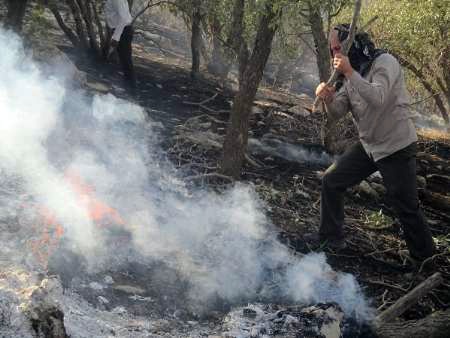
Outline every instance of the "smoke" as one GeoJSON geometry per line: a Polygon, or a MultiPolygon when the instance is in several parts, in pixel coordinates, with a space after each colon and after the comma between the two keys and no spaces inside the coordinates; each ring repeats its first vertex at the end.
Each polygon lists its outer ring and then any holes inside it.
{"type": "MultiPolygon", "coordinates": [[[[0,66],[3,72],[0,83],[0,170],[5,173],[2,185],[9,185],[8,179],[15,176],[21,183],[20,190],[51,212],[65,229],[66,240],[70,240],[87,259],[93,269],[107,269],[118,262],[134,260],[162,261],[175,268],[191,283],[191,301],[198,307],[206,306],[212,298],[223,299],[231,303],[250,301],[260,298],[271,300],[281,296],[291,301],[310,302],[337,301],[349,314],[357,313],[361,316],[368,316],[370,310],[353,275],[334,273],[322,254],[308,255],[301,259],[290,254],[287,249],[276,241],[274,231],[264,213],[264,206],[259,200],[251,186],[239,184],[222,194],[205,191],[188,192],[177,171],[167,160],[160,145],[157,125],[147,118],[142,108],[109,95],[91,97],[84,92],[64,89],[63,80],[43,74],[26,54],[18,38],[10,33],[0,30],[0,66]],[[107,248],[109,237],[105,235],[92,213],[92,206],[106,212],[116,230],[131,233],[132,250],[125,252],[118,247],[107,248]]],[[[23,208],[23,204],[17,203],[16,209],[23,208]]]]}
{"type": "Polygon", "coordinates": [[[0,56],[0,64],[3,71],[0,80],[0,160],[2,169],[7,173],[19,176],[23,181],[27,191],[37,200],[45,206],[51,206],[51,210],[62,223],[72,225],[68,229],[71,235],[82,245],[83,249],[93,246],[92,235],[92,224],[84,209],[79,207],[75,196],[55,166],[50,163],[47,157],[46,141],[49,135],[58,122],[60,112],[65,94],[65,90],[56,78],[42,78],[40,71],[26,56],[20,42],[16,37],[2,31],[0,35],[0,42],[3,47],[0,56]]]}
{"type": "MultiPolygon", "coordinates": [[[[433,130],[438,131],[445,132],[447,131],[447,127],[445,121],[442,117],[435,114],[422,114],[418,111],[416,109],[414,112],[414,122],[417,128],[424,130],[433,130]]],[[[424,112],[427,110],[424,106],[420,111],[424,112]]]]}
{"type": "Polygon", "coordinates": [[[256,153],[262,153],[299,163],[311,163],[325,165],[330,165],[332,161],[332,157],[327,154],[324,150],[319,151],[303,147],[289,143],[270,137],[264,137],[260,140],[253,138],[249,139],[249,146],[250,150],[256,153]]]}

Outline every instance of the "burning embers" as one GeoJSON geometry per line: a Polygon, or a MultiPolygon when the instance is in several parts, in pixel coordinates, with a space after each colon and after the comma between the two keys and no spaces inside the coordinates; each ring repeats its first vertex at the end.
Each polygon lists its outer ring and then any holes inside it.
{"type": "MultiPolygon", "coordinates": [[[[81,176],[73,171],[66,171],[64,178],[77,197],[77,202],[79,206],[85,210],[92,221],[97,227],[99,231],[106,231],[119,233],[121,236],[116,237],[115,240],[120,241],[129,240],[129,237],[124,230],[126,226],[125,222],[117,210],[98,199],[95,193],[95,188],[84,181],[81,176]]],[[[58,249],[64,234],[64,228],[57,219],[54,213],[45,206],[34,203],[27,203],[23,207],[34,209],[37,218],[32,227],[38,238],[29,239],[29,245],[38,263],[43,269],[47,269],[50,257],[55,254],[58,255],[58,249]]]]}

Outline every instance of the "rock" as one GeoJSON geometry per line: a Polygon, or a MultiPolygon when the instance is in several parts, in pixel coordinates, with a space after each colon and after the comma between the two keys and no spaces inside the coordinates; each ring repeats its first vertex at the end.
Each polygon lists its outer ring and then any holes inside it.
{"type": "Polygon", "coordinates": [[[426,189],[427,182],[426,181],[425,177],[418,175],[417,176],[417,184],[418,188],[422,189],[426,189]]]}
{"type": "Polygon", "coordinates": [[[319,336],[327,338],[340,338],[342,334],[341,329],[343,323],[344,315],[342,311],[335,306],[332,305],[328,306],[312,306],[302,310],[302,312],[311,316],[312,315],[316,318],[322,319],[317,323],[323,323],[319,327],[319,336]]]}
{"type": "Polygon", "coordinates": [[[37,337],[56,338],[69,338],[64,325],[64,314],[61,308],[59,301],[62,297],[62,286],[60,282],[57,278],[47,278],[42,281],[40,286],[33,291],[31,295],[29,304],[22,305],[24,312],[30,320],[33,328],[36,333],[37,337]]]}
{"type": "Polygon", "coordinates": [[[386,189],[384,185],[375,182],[371,182],[370,185],[380,196],[386,194],[386,189]]]}
{"type": "Polygon", "coordinates": [[[368,197],[378,200],[380,197],[376,190],[373,188],[371,186],[367,181],[363,180],[356,188],[357,191],[361,193],[362,193],[368,197]]]}
{"type": "Polygon", "coordinates": [[[380,172],[378,171],[375,172],[369,176],[366,180],[371,183],[373,182],[381,184],[383,183],[383,180],[380,172]]]}
{"type": "Polygon", "coordinates": [[[264,110],[261,108],[257,106],[253,106],[251,109],[251,114],[256,115],[262,115],[264,114],[264,110]]]}
{"type": "Polygon", "coordinates": [[[311,114],[310,113],[307,109],[305,109],[303,105],[297,105],[288,109],[288,111],[296,115],[296,116],[307,117],[311,114]]]}
{"type": "Polygon", "coordinates": [[[114,281],[112,277],[110,276],[105,276],[104,279],[104,283],[110,285],[114,283],[114,281]]]}
{"type": "Polygon", "coordinates": [[[102,290],[105,288],[103,285],[97,282],[91,282],[90,284],[89,282],[89,287],[92,289],[97,291],[102,290]]]}
{"type": "Polygon", "coordinates": [[[52,74],[56,74],[62,78],[65,82],[73,85],[82,86],[86,84],[87,80],[87,76],[85,72],[79,70],[69,57],[55,46],[47,43],[35,43],[33,46],[33,59],[41,64],[43,70],[52,74]]]}
{"type": "Polygon", "coordinates": [[[297,188],[295,191],[295,194],[300,197],[306,198],[307,199],[311,199],[311,195],[308,193],[302,190],[297,188]]]}
{"type": "Polygon", "coordinates": [[[108,93],[111,89],[111,87],[103,83],[96,81],[87,80],[86,82],[85,80],[84,86],[91,90],[96,91],[100,93],[104,94],[108,93]]]}
{"type": "Polygon", "coordinates": [[[115,314],[124,315],[128,312],[127,311],[123,306],[117,306],[119,307],[115,307],[111,312],[115,314]]]}
{"type": "Polygon", "coordinates": [[[114,291],[115,290],[121,291],[125,293],[132,294],[136,294],[141,295],[145,293],[145,290],[141,288],[136,286],[126,285],[117,285],[113,286],[114,291]]]}

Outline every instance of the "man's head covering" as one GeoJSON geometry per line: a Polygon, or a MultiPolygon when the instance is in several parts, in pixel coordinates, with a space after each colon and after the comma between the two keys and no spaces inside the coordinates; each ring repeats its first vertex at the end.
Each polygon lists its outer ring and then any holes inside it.
{"type": "MultiPolygon", "coordinates": [[[[370,38],[369,34],[365,32],[358,32],[355,36],[354,40],[348,54],[349,59],[351,64],[353,68],[357,71],[363,76],[369,71],[373,61],[381,54],[385,53],[385,51],[381,49],[376,49],[374,44],[370,38]]],[[[348,37],[350,25],[347,23],[336,25],[333,29],[338,32],[338,38],[341,43],[348,37]]]]}
{"type": "MultiPolygon", "coordinates": [[[[355,70],[362,76],[368,73],[374,60],[380,55],[387,52],[382,49],[376,49],[374,44],[370,38],[369,34],[365,32],[357,32],[353,42],[348,53],[349,60],[352,67],[355,70]]],[[[350,24],[346,23],[337,25],[332,29],[337,31],[339,41],[342,42],[348,37],[349,33],[350,24]]],[[[339,90],[343,85],[345,77],[344,75],[340,74],[335,85],[336,90],[339,90]]],[[[334,56],[330,47],[330,53],[332,57],[334,56]]]]}

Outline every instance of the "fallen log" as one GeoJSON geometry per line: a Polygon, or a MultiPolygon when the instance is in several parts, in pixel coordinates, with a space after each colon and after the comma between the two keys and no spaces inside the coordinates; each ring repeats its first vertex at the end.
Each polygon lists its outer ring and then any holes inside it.
{"type": "Polygon", "coordinates": [[[432,192],[425,190],[420,193],[424,202],[429,205],[435,209],[439,210],[450,211],[450,196],[432,192]]]}
{"type": "Polygon", "coordinates": [[[376,317],[375,321],[376,325],[380,327],[387,323],[391,322],[401,315],[424,296],[433,289],[439,285],[443,282],[443,278],[441,274],[437,272],[418,285],[412,290],[398,300],[391,306],[376,317]]]}
{"type": "Polygon", "coordinates": [[[433,289],[440,285],[443,281],[443,276],[439,273],[435,273],[398,300],[394,304],[377,316],[374,322],[374,330],[379,338],[445,338],[449,337],[450,329],[450,310],[436,312],[420,320],[402,321],[393,321],[398,317],[415,304],[424,296],[433,289]]]}
{"type": "Polygon", "coordinates": [[[450,175],[450,161],[447,160],[437,155],[424,152],[418,152],[417,155],[418,172],[422,174],[425,173],[425,175],[435,173],[445,174],[450,175]]]}
{"type": "Polygon", "coordinates": [[[424,318],[419,320],[414,320],[390,323],[386,323],[377,329],[376,332],[379,338],[448,338],[450,335],[450,309],[446,309],[448,310],[435,312],[424,318]]]}
{"type": "Polygon", "coordinates": [[[445,194],[449,192],[450,182],[450,176],[437,174],[426,175],[426,182],[427,190],[430,190],[434,192],[445,194]]]}

